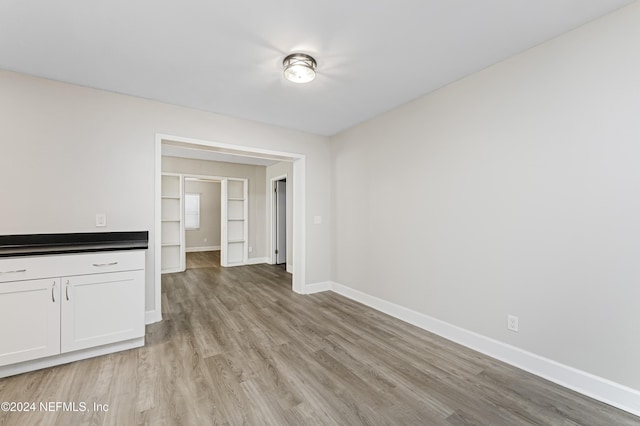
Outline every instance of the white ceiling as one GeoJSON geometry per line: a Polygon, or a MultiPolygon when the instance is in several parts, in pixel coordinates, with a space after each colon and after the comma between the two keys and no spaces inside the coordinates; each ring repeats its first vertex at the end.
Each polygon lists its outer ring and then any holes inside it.
{"type": "Polygon", "coordinates": [[[605,14],[634,0],[276,0],[267,1],[253,0],[92,0],[0,0],[0,68],[273,124],[324,135],[332,135],[605,14]],[[302,51],[313,55],[318,63],[318,78],[307,86],[287,82],[282,75],[282,60],[289,52],[302,51]]]}

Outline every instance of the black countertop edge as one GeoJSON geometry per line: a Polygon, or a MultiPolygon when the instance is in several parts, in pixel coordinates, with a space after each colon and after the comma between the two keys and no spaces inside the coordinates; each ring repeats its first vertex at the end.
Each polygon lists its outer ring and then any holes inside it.
{"type": "Polygon", "coordinates": [[[125,250],[139,250],[148,248],[148,231],[138,231],[134,232],[104,232],[82,233],[46,234],[0,235],[0,257],[46,255],[57,254],[125,250]]]}

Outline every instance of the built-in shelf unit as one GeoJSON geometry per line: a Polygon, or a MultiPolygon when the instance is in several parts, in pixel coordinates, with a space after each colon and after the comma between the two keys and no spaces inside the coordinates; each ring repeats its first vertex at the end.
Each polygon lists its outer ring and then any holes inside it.
{"type": "Polygon", "coordinates": [[[227,225],[222,227],[222,244],[225,249],[221,253],[221,266],[233,266],[246,264],[248,260],[248,179],[225,178],[222,182],[222,200],[223,204],[222,213],[222,222],[227,225]]]}
{"type": "Polygon", "coordinates": [[[183,193],[184,184],[182,174],[162,173],[161,196],[161,220],[162,224],[161,235],[161,245],[162,273],[167,273],[180,272],[185,270],[184,250],[183,193]]]}

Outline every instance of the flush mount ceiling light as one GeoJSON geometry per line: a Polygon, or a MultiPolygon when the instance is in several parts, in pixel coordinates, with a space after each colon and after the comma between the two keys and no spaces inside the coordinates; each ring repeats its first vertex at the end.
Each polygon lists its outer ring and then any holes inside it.
{"type": "Polygon", "coordinates": [[[313,81],[316,75],[315,69],[317,64],[314,58],[304,53],[294,53],[289,55],[283,60],[284,72],[284,76],[290,81],[296,83],[307,83],[313,81]]]}

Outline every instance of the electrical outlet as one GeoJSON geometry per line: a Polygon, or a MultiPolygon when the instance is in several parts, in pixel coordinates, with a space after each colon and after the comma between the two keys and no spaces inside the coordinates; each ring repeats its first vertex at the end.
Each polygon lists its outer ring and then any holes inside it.
{"type": "Polygon", "coordinates": [[[96,214],[96,219],[95,226],[98,227],[106,227],[106,214],[104,213],[100,213],[96,214]]]}
{"type": "Polygon", "coordinates": [[[249,252],[251,253],[253,250],[254,249],[250,246],[248,249],[249,252]]]}
{"type": "Polygon", "coordinates": [[[515,332],[518,332],[519,326],[518,321],[518,317],[513,315],[508,315],[507,320],[507,329],[515,332]]]}

